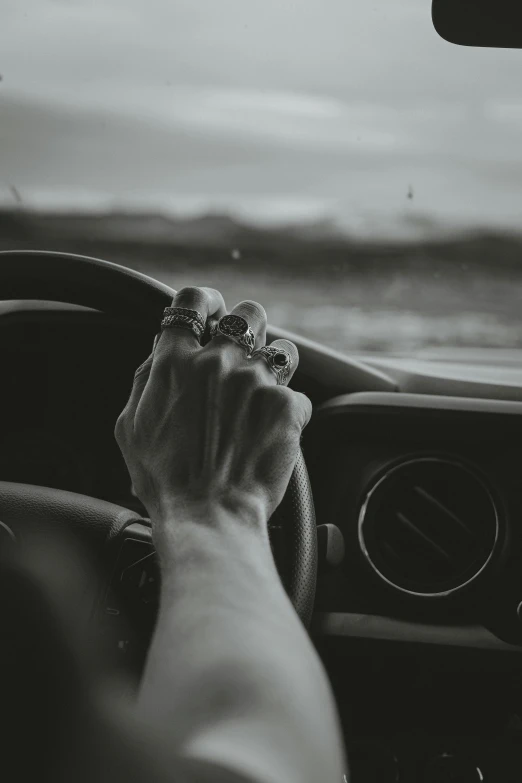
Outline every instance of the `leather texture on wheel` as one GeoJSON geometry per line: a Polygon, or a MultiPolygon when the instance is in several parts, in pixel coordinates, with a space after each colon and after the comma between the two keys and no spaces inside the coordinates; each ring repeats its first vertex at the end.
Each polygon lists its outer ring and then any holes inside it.
{"type": "Polygon", "coordinates": [[[294,606],[303,623],[308,626],[311,620],[314,605],[317,570],[317,533],[315,512],[311,487],[303,455],[299,450],[299,455],[286,493],[282,502],[270,521],[269,529],[278,528],[281,532],[274,554],[283,583],[294,606]]]}
{"type": "Polygon", "coordinates": [[[68,531],[78,535],[91,549],[100,551],[130,523],[142,521],[141,517],[135,512],[117,505],[91,497],[51,488],[0,481],[0,520],[9,526],[17,537],[23,540],[24,536],[47,531],[68,531]]]}

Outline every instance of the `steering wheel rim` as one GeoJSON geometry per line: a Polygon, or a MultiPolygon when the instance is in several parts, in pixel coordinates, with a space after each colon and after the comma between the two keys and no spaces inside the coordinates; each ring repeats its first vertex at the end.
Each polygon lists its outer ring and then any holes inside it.
{"type": "MultiPolygon", "coordinates": [[[[151,327],[151,336],[157,332],[164,307],[170,305],[175,291],[168,286],[142,273],[114,263],[91,257],[52,251],[0,251],[0,297],[3,301],[22,299],[55,301],[84,306],[119,316],[128,316],[129,312],[138,313],[145,328],[151,327]]],[[[312,493],[303,455],[300,453],[284,499],[270,521],[269,527],[277,566],[288,595],[305,626],[310,624],[315,596],[317,568],[317,533],[312,493]]],[[[139,516],[128,509],[93,498],[58,490],[0,481],[0,519],[8,525],[13,519],[18,525],[21,512],[35,521],[68,520],[91,539],[95,530],[97,542],[103,544],[115,538],[127,525],[140,520],[139,516]]]]}

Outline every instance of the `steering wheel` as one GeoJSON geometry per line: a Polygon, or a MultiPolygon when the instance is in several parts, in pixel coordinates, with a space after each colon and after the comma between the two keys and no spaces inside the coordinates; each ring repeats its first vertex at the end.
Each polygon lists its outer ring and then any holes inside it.
{"type": "MultiPolygon", "coordinates": [[[[90,257],[45,251],[0,251],[0,288],[2,300],[47,300],[85,306],[117,316],[127,316],[135,312],[146,329],[150,329],[151,343],[158,330],[164,307],[171,304],[175,291],[150,277],[122,266],[90,257]]],[[[22,536],[24,528],[47,529],[46,526],[76,532],[98,558],[106,558],[108,552],[120,551],[130,530],[135,538],[151,541],[150,524],[133,511],[105,501],[61,490],[0,481],[0,520],[22,536]]],[[[301,451],[285,496],[269,523],[273,554],[284,586],[300,618],[307,627],[310,623],[315,595],[317,564],[317,536],[314,508],[310,484],[301,451]]]]}

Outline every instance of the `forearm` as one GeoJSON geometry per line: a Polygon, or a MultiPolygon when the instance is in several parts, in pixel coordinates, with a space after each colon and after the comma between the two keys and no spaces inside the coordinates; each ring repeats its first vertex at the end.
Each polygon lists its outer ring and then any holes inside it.
{"type": "Polygon", "coordinates": [[[224,512],[212,525],[190,520],[172,522],[170,540],[162,544],[163,587],[159,617],[147,664],[139,704],[147,719],[162,725],[180,753],[213,761],[243,773],[246,780],[275,783],[311,783],[342,780],[344,759],[334,704],[324,670],[280,583],[265,534],[257,521],[249,525],[224,512]]]}

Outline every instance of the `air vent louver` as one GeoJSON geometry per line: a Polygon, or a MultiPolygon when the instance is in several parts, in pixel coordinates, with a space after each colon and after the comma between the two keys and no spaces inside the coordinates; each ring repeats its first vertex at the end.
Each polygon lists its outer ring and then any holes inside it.
{"type": "Polygon", "coordinates": [[[372,487],[360,511],[359,524],[359,539],[363,553],[379,576],[397,589],[420,595],[438,595],[450,593],[465,586],[479,574],[492,556],[498,537],[498,515],[491,495],[483,481],[465,466],[445,460],[429,458],[411,460],[393,467],[372,487]]]}

